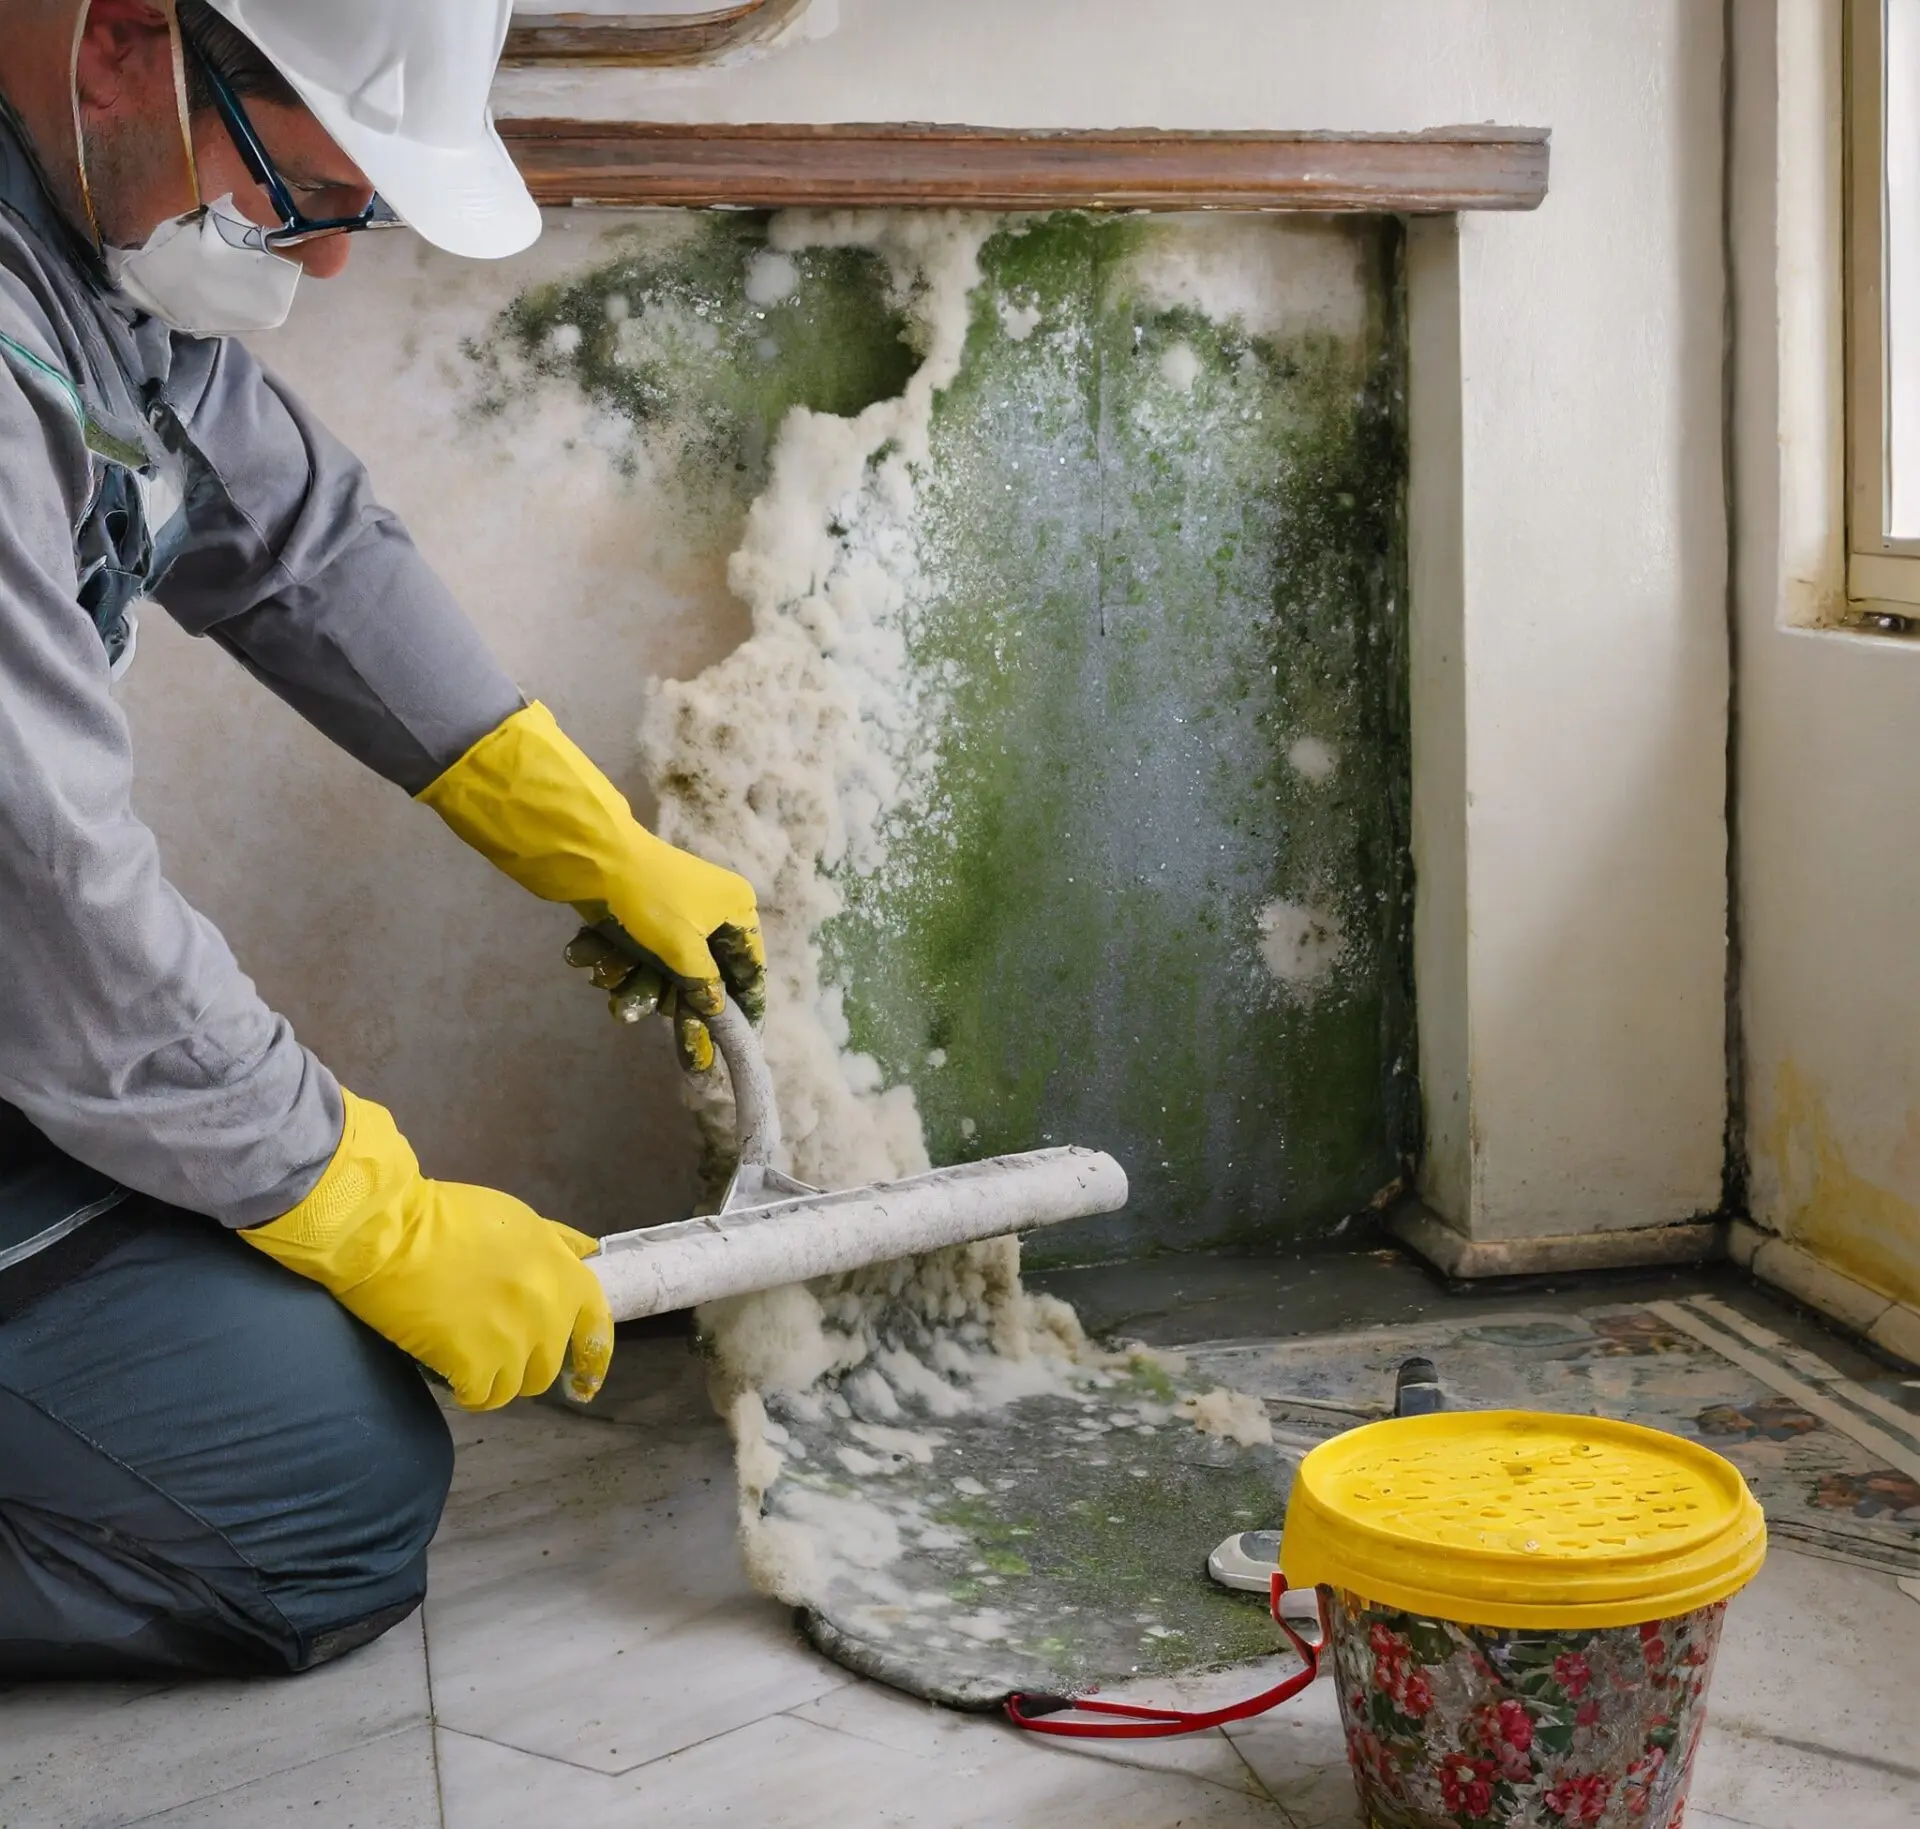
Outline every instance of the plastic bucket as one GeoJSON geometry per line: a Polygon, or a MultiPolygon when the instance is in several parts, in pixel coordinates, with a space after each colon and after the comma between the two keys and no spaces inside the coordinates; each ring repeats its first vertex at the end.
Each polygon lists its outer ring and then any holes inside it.
{"type": "Polygon", "coordinates": [[[1518,1412],[1480,1412],[1394,1420],[1350,1432],[1319,1447],[1303,1462],[1288,1508],[1281,1563],[1289,1585],[1322,1589],[1350,1764],[1373,1829],[1678,1829],[1726,1602],[1761,1566],[1765,1524],[1737,1469],[1694,1442],[1625,1423],[1518,1412]]]}

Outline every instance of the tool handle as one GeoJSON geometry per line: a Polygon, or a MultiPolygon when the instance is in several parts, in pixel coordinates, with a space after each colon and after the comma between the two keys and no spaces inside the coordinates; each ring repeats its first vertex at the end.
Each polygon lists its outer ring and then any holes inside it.
{"type": "Polygon", "coordinates": [[[736,1108],[737,1151],[739,1164],[772,1167],[782,1140],[774,1091],[759,1038],[750,1021],[730,1000],[719,1014],[704,1019],[727,1069],[736,1108]]]}

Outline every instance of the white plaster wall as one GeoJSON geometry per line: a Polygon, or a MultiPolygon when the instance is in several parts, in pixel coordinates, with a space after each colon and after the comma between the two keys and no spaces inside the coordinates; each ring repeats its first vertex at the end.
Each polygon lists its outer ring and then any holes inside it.
{"type": "MultiPolygon", "coordinates": [[[[1725,546],[1720,474],[1719,8],[1691,0],[1161,0],[820,0],[802,38],[754,61],[715,71],[504,74],[500,111],[688,119],[939,119],[993,124],[1396,129],[1487,119],[1554,129],[1552,193],[1539,213],[1464,218],[1455,255],[1431,270],[1458,273],[1458,525],[1417,535],[1458,541],[1452,624],[1415,637],[1457,651],[1452,704],[1416,710],[1455,721],[1461,764],[1449,842],[1464,904],[1422,939],[1429,1093],[1452,1170],[1433,1189],[1452,1219],[1482,1236],[1509,1237],[1670,1222],[1719,1205],[1723,1117],[1725,546]]],[[[657,1132],[683,1137],[654,1039],[600,1033],[591,996],[565,1004],[546,967],[554,924],[458,855],[388,791],[364,786],[212,656],[157,642],[134,693],[151,805],[178,871],[349,1081],[405,1083],[442,1172],[496,1175],[591,1223],[672,1206],[685,1178],[636,1194],[632,1154],[657,1132]],[[538,1097],[539,1126],[502,1126],[520,1097],[538,1097]]],[[[623,751],[630,684],[651,670],[694,668],[730,636],[724,611],[663,606],[658,624],[611,624],[591,609],[595,554],[553,550],[531,531],[473,524],[474,452],[422,448],[408,399],[436,381],[403,337],[420,300],[404,253],[379,252],[360,275],[310,294],[269,352],[358,446],[520,672],[612,763],[623,751]]],[[[609,553],[634,536],[611,507],[593,505],[609,553]]]]}
{"type": "Polygon", "coordinates": [[[1739,361],[1736,415],[1740,916],[1751,1207],[1756,1220],[1881,1293],[1920,1304],[1920,970],[1913,941],[1920,900],[1920,809],[1911,790],[1920,749],[1920,645],[1809,627],[1835,614],[1845,591],[1842,486],[1840,9],[1834,0],[1766,0],[1738,9],[1734,215],[1739,361]]]}

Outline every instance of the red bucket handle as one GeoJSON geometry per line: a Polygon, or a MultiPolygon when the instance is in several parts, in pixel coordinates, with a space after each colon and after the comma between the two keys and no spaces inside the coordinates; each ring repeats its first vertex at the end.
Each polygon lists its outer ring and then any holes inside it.
{"type": "Polygon", "coordinates": [[[1276,1570],[1271,1578],[1270,1605],[1272,1616],[1303,1662],[1303,1668],[1273,1688],[1228,1707],[1202,1712],[1033,1693],[1010,1695],[1004,1706],[1009,1719],[1018,1727],[1032,1732],[1079,1738],[1136,1739],[1177,1736],[1202,1731],[1264,1713],[1308,1688],[1318,1675],[1320,1657],[1331,1631],[1325,1594],[1318,1596],[1320,1638],[1307,1640],[1281,1615],[1280,1602],[1288,1587],[1284,1576],[1276,1570]],[[1103,1721],[1053,1719],[1067,1713],[1119,1717],[1103,1721]]]}

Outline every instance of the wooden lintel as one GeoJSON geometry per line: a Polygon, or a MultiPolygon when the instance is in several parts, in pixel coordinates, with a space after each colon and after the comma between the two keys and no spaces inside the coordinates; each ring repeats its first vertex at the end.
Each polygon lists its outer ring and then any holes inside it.
{"type": "Polygon", "coordinates": [[[502,60],[508,66],[549,64],[647,66],[692,64],[707,61],[772,36],[808,4],[808,0],[740,0],[736,4],[694,13],[626,15],[586,13],[522,16],[510,26],[502,60]]]}
{"type": "Polygon", "coordinates": [[[1547,193],[1548,130],[1483,126],[1438,128],[1415,134],[1021,130],[932,125],[681,124],[522,119],[501,122],[501,130],[538,200],[546,204],[724,207],[940,207],[1022,211],[1067,208],[1130,210],[1236,209],[1424,214],[1537,207],[1547,193]]]}

